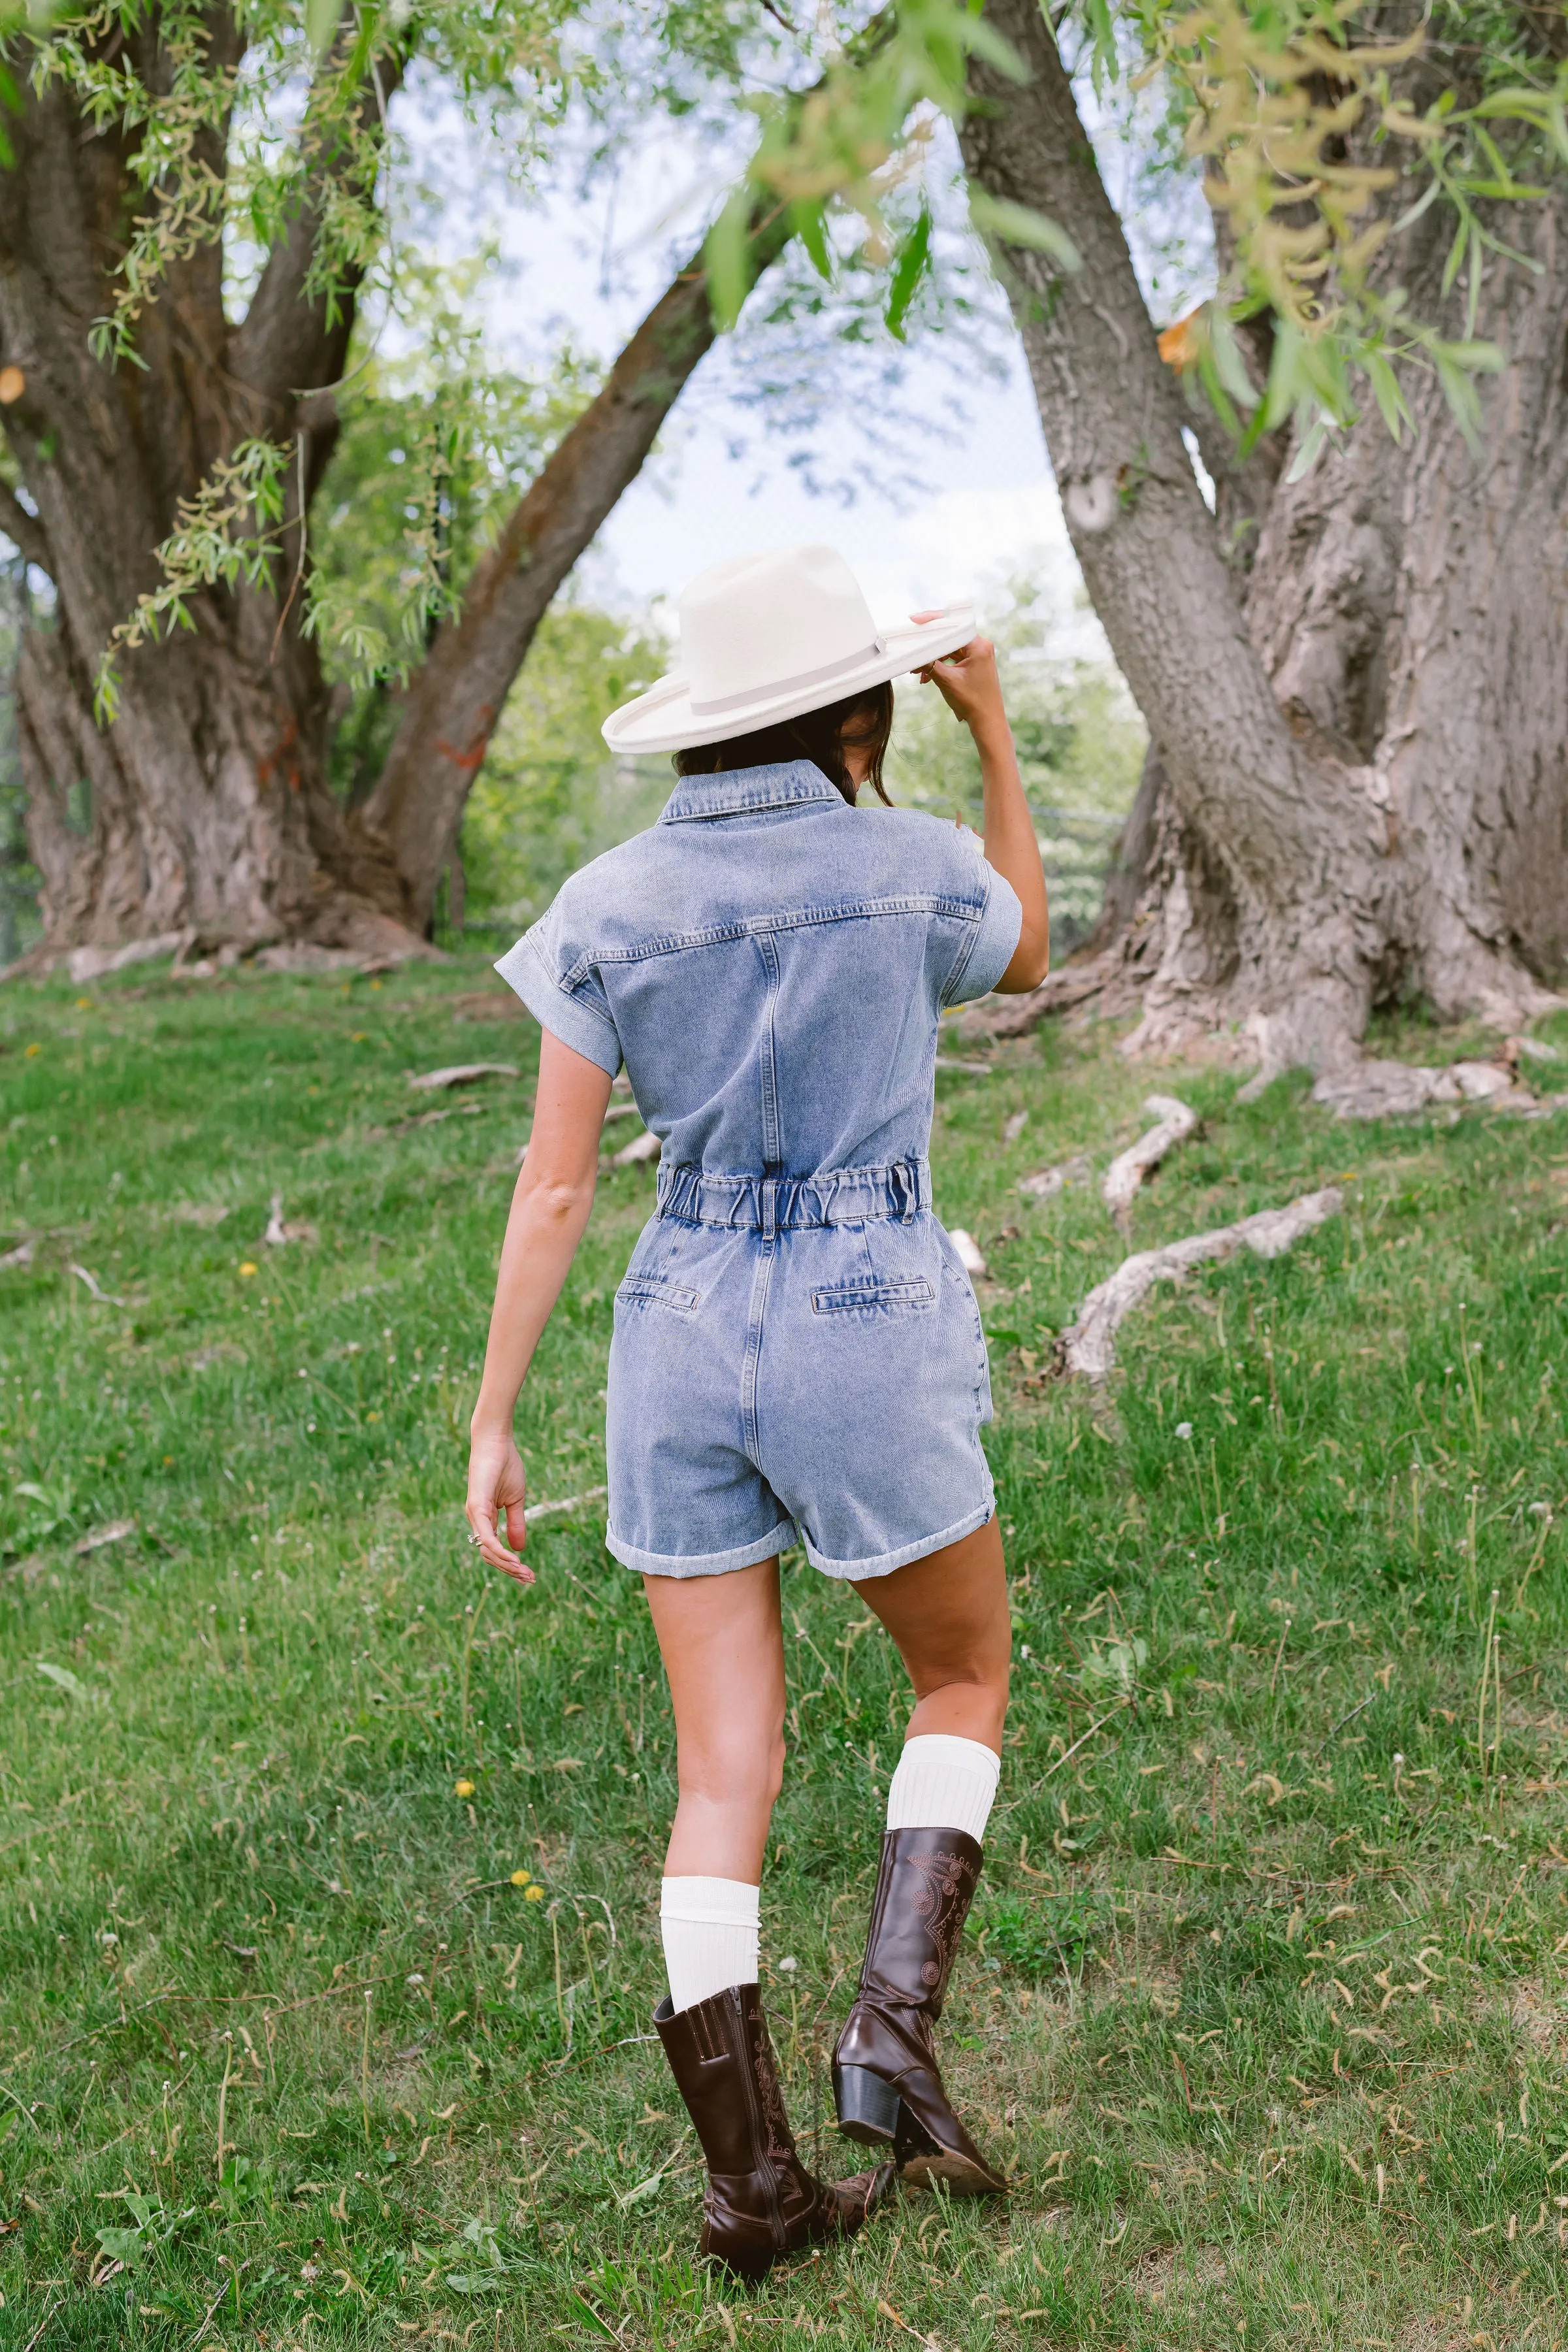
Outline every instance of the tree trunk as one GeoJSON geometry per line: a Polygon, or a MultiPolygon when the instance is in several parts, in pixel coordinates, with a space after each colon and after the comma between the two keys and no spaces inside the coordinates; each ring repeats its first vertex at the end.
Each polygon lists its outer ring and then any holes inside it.
{"type": "MultiPolygon", "coordinates": [[[[330,407],[303,408],[290,390],[341,373],[353,304],[335,321],[300,292],[312,205],[308,173],[294,234],[270,256],[246,325],[231,331],[223,314],[220,249],[205,243],[174,263],[138,325],[139,365],[99,363],[88,347],[92,321],[111,312],[132,194],[132,137],[111,125],[93,134],[58,87],[29,95],[14,131],[17,167],[0,177],[0,355],[26,379],[20,397],[5,411],[6,437],[33,511],[11,498],[0,520],[55,587],[53,623],[29,632],[18,675],[19,750],[29,795],[29,841],[42,877],[46,947],[186,931],[244,949],[290,934],[366,950],[410,944],[387,912],[393,877],[349,843],[324,775],[325,696],[314,649],[298,630],[299,486],[308,499],[337,430],[330,407]],[[103,730],[92,716],[93,682],[110,632],[156,579],[153,551],[212,467],[246,436],[299,434],[278,592],[206,592],[193,602],[194,628],[123,659],[120,715],[103,730]]],[[[120,62],[156,87],[166,68],[155,16],[120,48],[120,62]]],[[[231,16],[209,10],[210,65],[232,68],[243,46],[231,16]]],[[[203,163],[222,177],[224,131],[203,132],[203,163]]]]}
{"type": "MultiPolygon", "coordinates": [[[[307,291],[321,222],[345,165],[342,144],[302,131],[297,203],[241,322],[226,320],[216,241],[171,263],[137,323],[137,362],[99,363],[89,351],[92,322],[112,313],[135,196],[133,130],[89,125],[58,86],[28,93],[13,134],[17,165],[0,174],[0,364],[21,371],[25,388],[0,414],[21,494],[0,483],[0,526],[54,584],[53,620],[30,631],[18,672],[18,722],[31,849],[43,878],[44,961],[69,946],[189,932],[209,949],[295,939],[377,954],[419,952],[475,772],[545,607],[632,479],[714,332],[700,257],[679,273],[512,513],[409,688],[385,772],[345,809],[328,789],[329,704],[314,646],[300,631],[308,555],[300,533],[339,431],[331,389],[342,373],[354,317],[353,282],[332,308],[307,291]],[[121,657],[119,713],[102,729],[93,718],[93,682],[111,631],[158,581],[155,551],[219,462],[252,436],[291,446],[283,541],[269,584],[205,590],[190,599],[191,627],[121,657]]],[[[172,73],[154,9],[132,39],[105,32],[105,58],[157,91],[172,73]]],[[[226,7],[205,10],[211,69],[237,68],[244,38],[226,7]]],[[[761,271],[787,242],[787,214],[760,201],[751,257],[761,271]]],[[[399,78],[397,60],[382,54],[362,96],[373,129],[399,78]]],[[[199,161],[220,185],[226,165],[226,124],[202,132],[199,161]]]]}
{"type": "MultiPolygon", "coordinates": [[[[1510,1025],[1550,1000],[1537,980],[1568,952],[1563,883],[1568,794],[1563,755],[1568,602],[1541,589],[1562,573],[1564,524],[1561,356],[1568,317],[1568,281],[1557,260],[1568,207],[1562,195],[1510,215],[1509,237],[1532,244],[1545,273],[1494,263],[1479,333],[1497,332],[1513,362],[1487,395],[1486,456],[1473,460],[1434,384],[1411,383],[1417,435],[1399,452],[1373,415],[1299,484],[1253,467],[1242,486],[1258,524],[1252,563],[1228,558],[1182,442],[1183,395],[1164,363],[1048,25],[1030,0],[993,0],[988,17],[1027,61],[1032,79],[1019,90],[982,67],[962,142],[971,177],[993,194],[1033,206],[1064,226],[1084,257],[1080,273],[1063,275],[1037,254],[1008,248],[1003,257],[1069,531],[1095,607],[1151,730],[1151,758],[1097,940],[1106,987],[1142,1004],[1134,1046],[1168,1049],[1217,1028],[1246,1034],[1260,1066],[1255,1086],[1294,1063],[1329,1070],[1353,1059],[1372,1006],[1403,991],[1424,990],[1447,1015],[1472,1010],[1510,1025]]],[[[1436,208],[1414,249],[1408,237],[1391,252],[1420,316],[1438,313],[1436,208]]]]}

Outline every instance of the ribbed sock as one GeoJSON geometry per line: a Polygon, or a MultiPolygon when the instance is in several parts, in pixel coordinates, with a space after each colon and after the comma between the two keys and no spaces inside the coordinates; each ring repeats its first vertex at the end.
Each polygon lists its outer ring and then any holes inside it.
{"type": "Polygon", "coordinates": [[[952,1735],[920,1735],[907,1740],[889,1790],[887,1829],[941,1827],[960,1830],[981,1843],[995,1793],[1000,1771],[1000,1757],[982,1743],[952,1735]]]}
{"type": "Polygon", "coordinates": [[[760,1888],[748,1883],[707,1876],[664,1877],[661,1884],[661,1934],[672,2005],[676,2012],[689,2009],[727,1988],[758,1981],[760,1888]]]}

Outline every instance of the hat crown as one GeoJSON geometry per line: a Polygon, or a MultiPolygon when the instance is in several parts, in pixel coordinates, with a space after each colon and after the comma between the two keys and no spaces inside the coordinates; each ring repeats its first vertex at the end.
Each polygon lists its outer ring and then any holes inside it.
{"type": "Polygon", "coordinates": [[[877,649],[881,644],[868,605],[852,572],[836,548],[819,542],[728,560],[695,577],[681,596],[679,610],[680,663],[694,707],[754,696],[825,673],[824,700],[833,699],[830,673],[877,649]]]}

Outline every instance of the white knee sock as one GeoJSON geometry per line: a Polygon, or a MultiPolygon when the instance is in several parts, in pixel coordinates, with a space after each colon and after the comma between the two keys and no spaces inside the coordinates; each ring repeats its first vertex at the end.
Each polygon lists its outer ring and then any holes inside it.
{"type": "Polygon", "coordinates": [[[755,1983],[758,1978],[760,1889],[755,1885],[714,1876],[664,1877],[661,1884],[661,1934],[673,2009],[678,2012],[695,2006],[728,1987],[755,1983]]]}
{"type": "Polygon", "coordinates": [[[959,1830],[981,1843],[995,1793],[1000,1771],[1000,1756],[982,1743],[951,1735],[920,1735],[907,1740],[889,1790],[887,1824],[889,1831],[910,1828],[942,1827],[959,1830]]]}

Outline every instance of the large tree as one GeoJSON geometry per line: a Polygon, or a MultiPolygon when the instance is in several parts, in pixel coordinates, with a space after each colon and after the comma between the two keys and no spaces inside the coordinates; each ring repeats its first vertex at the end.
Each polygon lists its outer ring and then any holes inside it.
{"type": "MultiPolygon", "coordinates": [[[[357,796],[330,787],[330,704],[317,637],[310,514],[338,442],[359,304],[385,243],[388,121],[405,80],[417,76],[528,152],[563,110],[562,0],[435,8],[346,5],[313,62],[308,34],[321,8],[292,0],[110,0],[10,41],[9,167],[0,170],[0,527],[49,584],[20,659],[18,718],[32,852],[43,879],[44,950],[183,933],[244,950],[283,938],[395,954],[425,933],[473,778],[543,610],[637,469],[716,332],[700,249],[690,255],[537,470],[500,509],[465,578],[453,583],[429,530],[430,626],[395,699],[396,721],[381,771],[357,796]],[[256,261],[242,307],[225,286],[224,232],[256,261]]],[[[730,243],[743,286],[780,252],[796,222],[787,207],[749,195],[730,243]]]]}
{"type": "Polygon", "coordinates": [[[971,181],[993,200],[1047,214],[1073,241],[1071,264],[1019,241],[998,247],[1071,537],[1094,604],[1151,730],[1151,756],[1110,891],[1098,961],[1058,976],[1011,1022],[1098,988],[1104,1003],[1142,1006],[1134,1044],[1161,1049],[1227,1029],[1268,1076],[1301,1063],[1331,1075],[1353,1067],[1371,1010],[1403,995],[1512,1028],[1551,1002],[1544,985],[1568,957],[1568,188],[1558,155],[1566,20],[1559,7],[1373,7],[1285,46],[1227,5],[1179,27],[1194,149],[1205,155],[1224,272],[1220,298],[1162,350],[1051,24],[1033,0],[990,0],[988,16],[1028,68],[1022,86],[979,62],[961,142],[971,181]],[[1184,394],[1181,363],[1197,358],[1219,401],[1266,399],[1243,442],[1184,394]],[[1183,440],[1194,427],[1218,488],[1211,513],[1183,440]]]}

